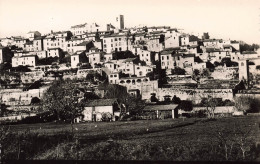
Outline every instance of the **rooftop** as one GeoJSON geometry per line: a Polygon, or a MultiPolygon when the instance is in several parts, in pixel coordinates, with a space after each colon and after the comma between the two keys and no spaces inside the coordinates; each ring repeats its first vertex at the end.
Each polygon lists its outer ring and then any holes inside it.
{"type": "Polygon", "coordinates": [[[99,99],[93,100],[85,104],[87,105],[84,106],[88,107],[99,106],[112,106],[116,101],[117,103],[117,99],[113,98],[115,99],[99,99]]]}
{"type": "Polygon", "coordinates": [[[145,106],[143,110],[146,111],[151,111],[162,110],[160,111],[165,110],[173,110],[177,108],[179,106],[176,104],[170,104],[168,105],[149,105],[145,106]]]}
{"type": "Polygon", "coordinates": [[[85,41],[83,42],[76,45],[77,46],[85,46],[92,42],[93,41],[85,41]]]}

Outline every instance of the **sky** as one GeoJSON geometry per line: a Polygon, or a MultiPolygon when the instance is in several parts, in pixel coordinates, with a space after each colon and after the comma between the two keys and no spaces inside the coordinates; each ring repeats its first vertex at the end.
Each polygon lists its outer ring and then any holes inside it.
{"type": "Polygon", "coordinates": [[[120,14],[124,15],[125,23],[125,27],[133,27],[142,24],[148,26],[159,26],[164,25],[182,29],[186,32],[201,36],[204,32],[208,32],[211,38],[238,40],[242,40],[250,44],[255,43],[260,44],[260,0],[0,0],[0,37],[15,36],[23,36],[30,31],[38,31],[43,34],[47,34],[52,30],[54,31],[69,30],[72,25],[95,22],[102,25],[115,22],[115,18],[120,14]]]}

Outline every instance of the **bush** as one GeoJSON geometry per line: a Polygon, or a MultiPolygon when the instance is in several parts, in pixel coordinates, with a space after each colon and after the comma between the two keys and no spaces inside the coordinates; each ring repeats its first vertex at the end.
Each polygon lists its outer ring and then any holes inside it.
{"type": "Polygon", "coordinates": [[[205,110],[200,110],[195,112],[195,116],[199,118],[205,118],[207,115],[205,110]]]}

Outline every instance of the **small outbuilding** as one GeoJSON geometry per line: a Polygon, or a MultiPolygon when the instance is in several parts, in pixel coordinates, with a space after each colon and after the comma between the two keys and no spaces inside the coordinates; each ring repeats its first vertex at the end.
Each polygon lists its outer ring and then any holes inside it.
{"type": "Polygon", "coordinates": [[[150,105],[144,106],[146,107],[142,110],[145,112],[149,112],[154,113],[156,114],[156,118],[159,119],[174,118],[172,119],[177,118],[178,118],[178,104],[171,104],[167,105],[150,105]]]}
{"type": "Polygon", "coordinates": [[[117,100],[118,99],[94,99],[96,100],[92,100],[86,103],[83,112],[83,121],[103,121],[105,118],[108,122],[109,121],[115,120],[115,117],[120,110],[120,106],[117,100]]]}

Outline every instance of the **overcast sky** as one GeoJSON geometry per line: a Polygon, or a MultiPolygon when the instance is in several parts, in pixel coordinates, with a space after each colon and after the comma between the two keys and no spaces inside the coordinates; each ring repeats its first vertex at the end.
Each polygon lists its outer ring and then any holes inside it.
{"type": "Polygon", "coordinates": [[[238,40],[242,40],[248,43],[256,43],[260,44],[260,0],[0,0],[0,37],[13,36],[20,35],[24,36],[29,30],[37,30],[43,34],[49,33],[51,29],[55,31],[62,30],[69,30],[70,26],[87,22],[97,22],[98,24],[113,23],[117,15],[122,14],[125,18],[125,26],[128,27],[136,26],[140,24],[144,24],[148,26],[166,25],[183,29],[187,32],[200,35],[204,32],[209,32],[211,37],[218,38],[238,40]]]}

